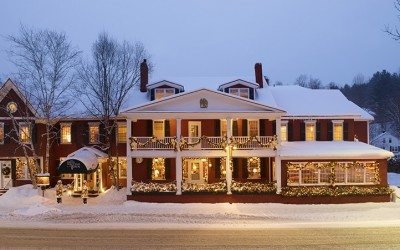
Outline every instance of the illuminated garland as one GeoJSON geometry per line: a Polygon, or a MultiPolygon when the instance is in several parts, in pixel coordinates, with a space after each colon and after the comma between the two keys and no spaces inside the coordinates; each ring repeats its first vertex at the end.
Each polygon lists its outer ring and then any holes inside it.
{"type": "Polygon", "coordinates": [[[276,150],[277,148],[277,137],[276,134],[273,138],[268,140],[267,143],[262,143],[259,138],[258,136],[251,136],[243,142],[239,142],[233,137],[230,138],[230,144],[237,147],[243,146],[249,143],[254,141],[258,143],[261,147],[268,148],[273,148],[273,150],[276,150]]]}
{"type": "Polygon", "coordinates": [[[227,186],[226,182],[218,182],[216,183],[212,183],[208,184],[208,183],[201,184],[183,183],[182,188],[182,192],[202,193],[226,193],[227,191],[227,186]]]}
{"type": "Polygon", "coordinates": [[[250,182],[246,182],[242,183],[240,182],[232,181],[231,190],[235,193],[256,193],[269,194],[276,193],[276,187],[274,183],[266,183],[250,182]]]}
{"type": "Polygon", "coordinates": [[[152,183],[147,183],[132,181],[131,191],[133,192],[140,193],[162,192],[176,192],[176,184],[175,182],[165,183],[158,183],[150,182],[152,183]]]}
{"type": "Polygon", "coordinates": [[[179,145],[179,147],[181,151],[189,147],[194,147],[201,143],[203,141],[204,141],[212,145],[213,147],[218,148],[224,149],[228,144],[227,145],[228,140],[226,136],[222,137],[222,138],[221,142],[217,143],[216,143],[211,140],[206,136],[202,136],[198,138],[194,140],[196,141],[190,143],[184,139],[184,137],[181,138],[179,145]]]}
{"type": "Polygon", "coordinates": [[[381,187],[373,187],[351,186],[338,186],[334,187],[324,186],[312,186],[308,187],[302,186],[304,187],[283,187],[281,193],[284,196],[296,197],[313,196],[348,196],[355,195],[359,196],[376,195],[388,195],[394,191],[387,186],[381,187]]]}
{"type": "Polygon", "coordinates": [[[144,147],[148,145],[150,143],[156,143],[166,147],[170,147],[174,149],[174,151],[177,151],[178,149],[178,142],[177,137],[173,137],[170,142],[164,142],[165,139],[158,139],[157,137],[153,136],[152,137],[148,139],[144,142],[139,142],[138,138],[134,137],[129,138],[130,140],[131,151],[135,149],[135,145],[136,143],[136,147],[144,147]]]}

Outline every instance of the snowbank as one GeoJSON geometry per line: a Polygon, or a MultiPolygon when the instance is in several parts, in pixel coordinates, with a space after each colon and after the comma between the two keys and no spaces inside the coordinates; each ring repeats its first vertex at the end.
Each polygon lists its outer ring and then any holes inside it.
{"type": "Polygon", "coordinates": [[[29,206],[35,204],[41,204],[48,205],[54,203],[50,199],[41,196],[41,189],[33,189],[33,186],[30,184],[21,186],[10,188],[7,192],[0,197],[0,207],[21,208],[19,207],[29,206]]]}

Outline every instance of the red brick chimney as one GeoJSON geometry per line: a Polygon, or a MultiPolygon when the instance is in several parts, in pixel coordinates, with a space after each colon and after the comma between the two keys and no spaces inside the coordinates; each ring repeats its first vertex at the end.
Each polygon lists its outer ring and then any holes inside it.
{"type": "Polygon", "coordinates": [[[255,67],[255,79],[256,83],[258,83],[261,89],[262,87],[263,89],[263,79],[262,68],[262,64],[260,63],[256,63],[254,67],[255,67]]]}
{"type": "Polygon", "coordinates": [[[145,58],[142,63],[140,65],[140,91],[143,92],[147,92],[148,76],[148,66],[145,58]]]}

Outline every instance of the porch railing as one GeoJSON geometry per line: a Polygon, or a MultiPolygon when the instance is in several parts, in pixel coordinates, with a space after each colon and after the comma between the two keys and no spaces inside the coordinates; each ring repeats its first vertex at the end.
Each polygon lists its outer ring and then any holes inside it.
{"type": "Polygon", "coordinates": [[[238,150],[243,149],[254,149],[269,148],[273,149],[276,145],[275,144],[275,140],[274,136],[258,136],[254,137],[244,136],[236,136],[232,137],[234,141],[233,144],[235,145],[238,150]]]}
{"type": "Polygon", "coordinates": [[[166,150],[175,149],[174,145],[176,137],[165,137],[160,139],[153,137],[134,137],[134,141],[133,139],[131,143],[132,150],[166,150]]]}
{"type": "Polygon", "coordinates": [[[210,137],[206,136],[208,137],[183,137],[183,140],[188,143],[186,145],[186,143],[182,145],[182,150],[217,150],[222,150],[223,148],[223,137],[210,137]]]}

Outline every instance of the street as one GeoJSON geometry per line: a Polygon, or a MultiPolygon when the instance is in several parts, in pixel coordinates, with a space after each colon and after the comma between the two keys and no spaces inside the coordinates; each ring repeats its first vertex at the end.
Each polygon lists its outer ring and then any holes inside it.
{"type": "Polygon", "coordinates": [[[395,249],[400,247],[400,228],[350,228],[340,229],[336,228],[322,229],[289,229],[229,230],[163,230],[159,229],[153,230],[92,230],[30,229],[0,228],[0,249],[7,249],[109,249],[186,249],[200,248],[205,249],[238,248],[243,249],[266,248],[283,249],[307,249],[311,248],[334,249],[395,249]]]}

